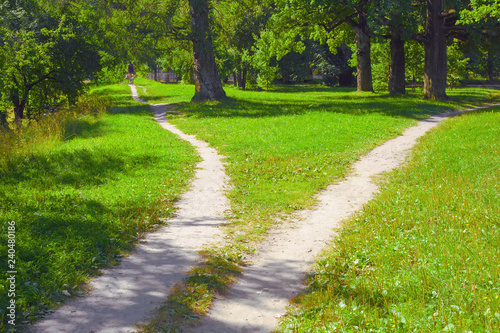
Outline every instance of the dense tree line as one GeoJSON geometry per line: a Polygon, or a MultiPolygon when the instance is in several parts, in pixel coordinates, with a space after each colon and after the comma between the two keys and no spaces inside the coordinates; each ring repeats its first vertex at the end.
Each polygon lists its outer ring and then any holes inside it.
{"type": "Polygon", "coordinates": [[[7,130],[11,121],[19,127],[24,119],[32,120],[64,103],[70,103],[83,89],[85,80],[104,80],[121,77],[125,61],[132,60],[155,71],[158,67],[174,69],[196,85],[193,101],[220,100],[226,96],[221,82],[232,74],[236,86],[245,89],[248,81],[266,88],[279,78],[283,83],[303,81],[314,71],[324,74],[326,84],[349,84],[353,73],[348,61],[354,61],[358,91],[374,91],[374,83],[387,80],[387,88],[391,94],[405,94],[407,77],[422,78],[425,98],[446,99],[446,85],[463,74],[466,63],[463,54],[467,54],[470,70],[484,73],[491,81],[497,72],[500,7],[498,0],[315,0],[237,0],[61,0],[49,2],[38,0],[4,0],[0,5],[0,126],[7,130]],[[452,40],[462,41],[459,49],[452,40]]]}

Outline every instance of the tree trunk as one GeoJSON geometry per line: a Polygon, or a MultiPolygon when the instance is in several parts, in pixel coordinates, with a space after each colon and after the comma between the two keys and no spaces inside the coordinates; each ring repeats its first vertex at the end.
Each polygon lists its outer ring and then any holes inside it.
{"type": "Polygon", "coordinates": [[[11,90],[10,98],[14,107],[14,120],[18,129],[22,128],[22,120],[24,117],[24,110],[26,106],[27,95],[26,93],[26,98],[22,100],[20,99],[17,90],[13,90],[12,92],[11,90]]]}
{"type": "Polygon", "coordinates": [[[282,76],[282,83],[285,84],[290,84],[291,78],[291,73],[287,70],[282,70],[281,74],[282,76]]]}
{"type": "Polygon", "coordinates": [[[357,56],[357,92],[365,91],[369,91],[373,92],[372,76],[371,61],[371,47],[369,27],[368,26],[365,19],[360,18],[359,21],[360,21],[357,25],[353,26],[356,34],[357,56]]]}
{"type": "Polygon", "coordinates": [[[25,103],[23,102],[20,103],[15,105],[14,108],[15,122],[18,129],[20,129],[22,126],[22,120],[24,117],[24,115],[25,103]]]}
{"type": "Polygon", "coordinates": [[[444,0],[427,0],[427,22],[424,45],[425,60],[424,67],[424,93],[423,97],[426,99],[439,100],[444,100],[448,99],[446,92],[447,62],[447,55],[446,34],[444,24],[444,19],[441,14],[444,9],[443,4],[444,0]]]}
{"type": "Polygon", "coordinates": [[[402,40],[400,35],[397,34],[393,36],[390,42],[391,61],[389,77],[389,84],[388,89],[390,94],[398,95],[399,94],[405,94],[405,57],[404,52],[405,48],[405,44],[404,40],[402,40]]]}
{"type": "Polygon", "coordinates": [[[487,56],[487,74],[489,83],[493,83],[494,79],[494,69],[492,57],[491,51],[488,51],[487,56]]]}
{"type": "Polygon", "coordinates": [[[194,71],[195,93],[191,101],[194,102],[199,102],[207,100],[220,100],[226,97],[216,66],[213,45],[210,32],[209,21],[209,9],[208,0],[189,0],[194,60],[194,71]]]}
{"type": "Polygon", "coordinates": [[[238,86],[238,83],[237,72],[232,71],[234,72],[232,72],[233,80],[233,86],[236,87],[238,86]]]}
{"type": "Polygon", "coordinates": [[[244,90],[245,90],[246,86],[247,69],[246,67],[241,70],[238,83],[238,87],[244,90]]]}

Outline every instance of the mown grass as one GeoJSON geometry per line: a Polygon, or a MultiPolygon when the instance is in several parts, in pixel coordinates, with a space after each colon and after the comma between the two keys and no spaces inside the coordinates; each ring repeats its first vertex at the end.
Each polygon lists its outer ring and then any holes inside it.
{"type": "Polygon", "coordinates": [[[193,96],[195,89],[193,85],[173,84],[165,84],[142,78],[137,78],[133,81],[137,88],[138,92],[142,99],[152,104],[167,103],[172,103],[189,102],[193,96]]]}
{"type": "Polygon", "coordinates": [[[338,238],[317,262],[314,273],[309,280],[309,290],[294,300],[294,305],[280,325],[280,332],[500,332],[500,116],[498,107],[487,111],[473,113],[448,120],[421,139],[405,167],[390,174],[380,194],[355,217],[347,221],[338,238]]]}
{"type": "MultiPolygon", "coordinates": [[[[306,86],[279,86],[269,92],[242,91],[225,86],[228,98],[221,102],[197,104],[190,104],[187,98],[177,105],[180,115],[169,115],[169,120],[184,131],[208,142],[227,158],[227,172],[231,179],[232,190],[227,194],[231,200],[231,211],[227,216],[229,223],[225,230],[229,246],[209,248],[204,254],[206,261],[200,268],[196,268],[186,282],[167,302],[164,311],[143,330],[149,332],[174,329],[184,321],[206,313],[214,295],[223,291],[239,271],[244,263],[244,257],[254,252],[258,242],[287,214],[314,205],[313,195],[329,184],[343,178],[349,170],[350,166],[361,155],[384,141],[401,133],[403,129],[430,115],[489,102],[499,95],[495,91],[482,89],[455,89],[450,92],[453,99],[448,102],[425,101],[415,94],[397,98],[390,97],[385,94],[358,93],[351,89],[306,86]],[[221,285],[211,283],[214,270],[225,282],[221,285]],[[212,258],[224,258],[224,265],[212,258]]],[[[142,83],[151,98],[165,102],[170,101],[160,96],[171,96],[173,86],[147,81],[142,83]]],[[[190,92],[195,89],[191,86],[177,86],[190,92]]]]}
{"type": "Polygon", "coordinates": [[[0,265],[0,314],[4,314],[9,297],[6,292],[7,252],[7,221],[16,221],[16,289],[17,323],[39,317],[47,307],[53,306],[64,300],[68,294],[80,294],[80,285],[101,268],[115,263],[125,251],[129,251],[140,233],[150,229],[164,217],[171,215],[173,203],[187,185],[198,157],[192,147],[157,125],[152,118],[148,107],[131,101],[129,88],[125,85],[114,85],[95,88],[92,94],[110,97],[114,106],[109,113],[99,118],[80,117],[71,121],[71,131],[47,146],[43,137],[39,137],[25,153],[2,156],[0,172],[0,218],[2,229],[0,251],[1,260],[0,265]]]}

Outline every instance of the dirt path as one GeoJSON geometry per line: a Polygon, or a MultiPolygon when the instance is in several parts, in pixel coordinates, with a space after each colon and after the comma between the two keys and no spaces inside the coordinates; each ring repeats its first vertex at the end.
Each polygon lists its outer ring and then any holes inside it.
{"type": "MultiPolygon", "coordinates": [[[[190,190],[183,194],[182,198],[177,204],[178,209],[174,218],[168,220],[168,227],[161,228],[155,232],[147,235],[141,243],[118,267],[107,270],[102,275],[91,281],[91,294],[70,300],[47,318],[33,326],[30,332],[41,333],[107,333],[116,332],[122,333],[134,331],[136,323],[146,323],[150,313],[166,299],[172,286],[183,278],[188,270],[196,264],[199,259],[197,252],[203,245],[217,239],[218,226],[223,220],[223,212],[229,207],[224,193],[227,180],[221,158],[213,148],[189,135],[185,135],[174,126],[165,121],[165,105],[152,106],[156,119],[163,128],[173,132],[183,139],[189,141],[197,150],[203,160],[198,164],[196,174],[190,190]]],[[[134,99],[139,100],[134,86],[131,86],[134,99]]]]}
{"type": "Polygon", "coordinates": [[[315,258],[335,234],[332,228],[338,228],[342,220],[352,215],[371,199],[378,190],[378,186],[372,182],[372,177],[386,171],[390,171],[399,166],[411,148],[416,144],[416,140],[447,117],[471,110],[459,112],[452,112],[438,115],[418,122],[417,126],[409,128],[400,136],[390,140],[370,152],[353,165],[353,170],[344,181],[329,187],[317,195],[318,203],[314,209],[300,211],[298,219],[275,230],[271,231],[267,240],[261,246],[250,267],[245,268],[238,281],[224,298],[216,301],[209,313],[197,327],[186,327],[183,331],[206,333],[269,332],[275,329],[279,317],[285,313],[288,300],[305,288],[302,283],[315,258]]]}

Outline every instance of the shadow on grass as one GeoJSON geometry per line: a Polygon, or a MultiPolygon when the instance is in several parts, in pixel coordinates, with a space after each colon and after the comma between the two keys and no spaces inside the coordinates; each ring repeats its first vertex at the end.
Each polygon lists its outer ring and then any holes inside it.
{"type": "Polygon", "coordinates": [[[347,102],[344,100],[334,100],[328,101],[319,99],[315,102],[305,105],[301,105],[296,103],[292,103],[288,100],[273,100],[277,102],[274,106],[267,103],[232,98],[228,98],[217,105],[195,105],[184,103],[182,109],[183,113],[188,116],[194,116],[199,118],[214,117],[214,118],[221,117],[227,118],[236,117],[258,118],[305,114],[311,112],[327,112],[358,115],[363,115],[373,113],[379,113],[387,116],[398,117],[403,117],[415,119],[421,119],[431,115],[445,112],[455,109],[446,105],[438,105],[425,101],[417,102],[414,100],[408,100],[408,102],[399,102],[389,101],[386,103],[380,100],[363,100],[354,102],[347,102]]]}
{"type": "Polygon", "coordinates": [[[76,137],[86,138],[90,138],[102,136],[103,133],[102,124],[101,122],[93,122],[89,119],[85,119],[79,118],[81,119],[72,119],[65,121],[64,126],[64,140],[70,140],[76,137]]]}
{"type": "Polygon", "coordinates": [[[66,151],[56,152],[49,155],[31,155],[20,160],[13,160],[9,161],[8,166],[1,172],[0,185],[20,185],[24,184],[35,189],[39,188],[45,190],[62,186],[67,186],[76,189],[86,186],[92,186],[101,185],[115,179],[116,175],[127,171],[126,168],[127,163],[132,163],[134,167],[141,168],[157,161],[154,157],[146,155],[134,157],[133,161],[131,162],[127,158],[104,149],[98,149],[90,150],[83,148],[70,152],[66,151]]]}
{"type": "Polygon", "coordinates": [[[346,88],[341,90],[325,87],[292,86],[269,92],[256,93],[246,92],[240,92],[238,97],[228,97],[223,101],[216,103],[211,102],[199,104],[182,103],[182,110],[185,115],[201,118],[212,117],[246,117],[255,118],[305,114],[309,112],[328,112],[357,115],[377,113],[392,117],[403,117],[413,119],[422,119],[435,114],[466,108],[464,105],[475,105],[492,101],[481,89],[467,89],[465,92],[457,89],[450,93],[452,100],[445,102],[425,100],[421,98],[419,94],[411,93],[407,95],[394,97],[387,94],[365,93],[357,93],[353,88],[346,88]],[[296,93],[304,93],[298,97],[296,93]]]}
{"type": "MultiPolygon", "coordinates": [[[[19,321],[36,317],[44,307],[55,304],[64,298],[61,290],[71,290],[84,281],[87,275],[96,273],[97,269],[109,265],[122,250],[130,250],[138,232],[144,231],[153,223],[164,206],[145,204],[146,200],[131,197],[121,189],[106,185],[122,175],[144,169],[157,161],[158,157],[142,152],[137,156],[114,150],[112,145],[102,145],[98,144],[63,150],[58,149],[12,158],[0,167],[0,221],[16,221],[16,263],[18,288],[16,294],[19,321]]],[[[66,124],[66,133],[74,133],[74,137],[87,139],[105,135],[112,130],[100,121],[75,120],[66,124]]],[[[126,108],[115,108],[114,113],[144,113],[147,108],[134,106],[126,108]]],[[[1,283],[0,305],[3,309],[8,303],[7,291],[1,283]]],[[[8,269],[7,260],[0,260],[0,277],[4,282],[8,269]]],[[[0,234],[1,244],[7,244],[7,232],[0,234]]]]}

